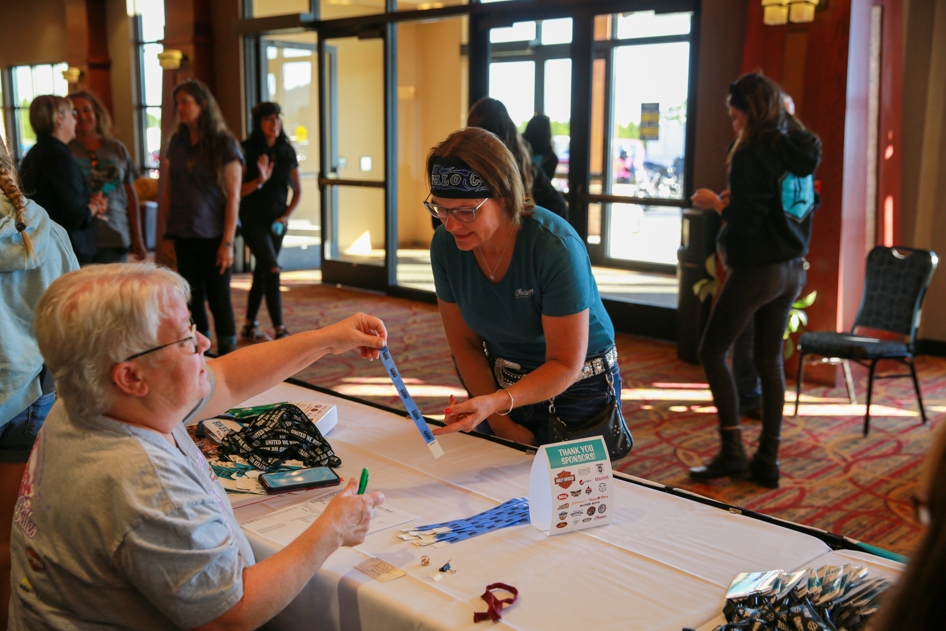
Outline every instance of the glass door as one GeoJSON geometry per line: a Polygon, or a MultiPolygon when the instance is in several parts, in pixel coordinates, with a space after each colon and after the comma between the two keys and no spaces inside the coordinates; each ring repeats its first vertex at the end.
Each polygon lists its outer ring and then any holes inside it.
{"type": "Polygon", "coordinates": [[[385,42],[383,37],[332,37],[327,35],[321,39],[321,88],[322,100],[321,177],[324,237],[322,251],[322,267],[323,281],[383,290],[387,289],[387,248],[385,175],[386,163],[385,120],[385,42]]]}
{"type": "Polygon", "coordinates": [[[649,11],[595,16],[595,53],[592,88],[590,175],[588,194],[588,245],[594,264],[671,273],[675,268],[680,235],[682,211],[686,203],[685,172],[690,75],[690,37],[692,12],[659,14],[649,11]]]}
{"type": "Polygon", "coordinates": [[[552,180],[553,186],[564,193],[568,192],[568,174],[570,147],[571,103],[571,70],[570,45],[572,41],[573,20],[569,17],[513,23],[511,26],[491,28],[490,35],[489,96],[503,102],[521,134],[534,114],[543,114],[549,117],[552,130],[552,148],[559,160],[552,180]]]}
{"type": "Polygon", "coordinates": [[[276,39],[264,38],[260,41],[265,80],[260,83],[262,100],[278,102],[281,106],[284,130],[297,155],[301,189],[300,202],[291,217],[280,258],[283,269],[319,269],[321,255],[321,207],[318,183],[319,167],[319,119],[317,38],[314,32],[281,35],[276,39]]]}

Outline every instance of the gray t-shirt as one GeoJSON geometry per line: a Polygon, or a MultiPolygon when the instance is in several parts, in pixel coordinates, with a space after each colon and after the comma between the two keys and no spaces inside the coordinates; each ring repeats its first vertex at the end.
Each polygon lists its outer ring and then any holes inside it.
{"type": "Polygon", "coordinates": [[[127,205],[128,201],[125,185],[133,185],[137,175],[137,169],[126,147],[120,141],[113,139],[103,139],[100,147],[94,152],[88,151],[78,140],[74,140],[69,144],[72,154],[90,185],[92,192],[100,192],[107,198],[108,204],[107,219],[103,221],[96,221],[97,248],[130,248],[131,238],[127,205]]]}
{"type": "MultiPolygon", "coordinates": [[[[181,423],[172,430],[177,448],[155,432],[101,416],[85,423],[71,420],[60,400],[52,409],[39,435],[20,488],[11,536],[13,594],[9,621],[10,629],[157,629],[192,628],[215,619],[235,606],[243,596],[242,571],[255,562],[253,553],[214,474],[181,423]]],[[[196,417],[210,396],[199,403],[184,421],[196,417]]],[[[208,366],[212,387],[216,380],[208,366]]]]}

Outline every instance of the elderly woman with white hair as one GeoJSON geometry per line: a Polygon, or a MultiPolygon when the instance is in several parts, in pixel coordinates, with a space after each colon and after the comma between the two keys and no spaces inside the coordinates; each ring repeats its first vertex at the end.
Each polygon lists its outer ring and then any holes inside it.
{"type": "Polygon", "coordinates": [[[284,608],[337,547],[362,543],[376,506],[385,500],[379,492],[359,495],[350,483],[305,532],[284,549],[258,564],[214,474],[182,426],[188,419],[212,417],[269,388],[323,356],[357,349],[363,358],[374,359],[388,336],[381,320],[359,313],[331,326],[252,347],[209,361],[203,357],[210,343],[193,325],[188,312],[189,286],[178,274],[149,264],[91,266],[65,275],[52,284],[38,304],[35,326],[39,345],[61,393],[38,437],[21,485],[12,532],[12,583],[17,586],[11,604],[10,629],[65,628],[257,628],[284,608]]]}

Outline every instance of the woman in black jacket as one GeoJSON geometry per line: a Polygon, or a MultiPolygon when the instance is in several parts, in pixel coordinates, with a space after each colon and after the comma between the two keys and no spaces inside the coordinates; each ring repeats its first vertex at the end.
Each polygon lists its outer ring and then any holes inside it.
{"type": "Polygon", "coordinates": [[[528,148],[502,102],[489,97],[484,97],[476,102],[470,109],[467,122],[468,126],[482,128],[495,134],[503,142],[513,155],[519,168],[525,191],[531,194],[532,200],[535,204],[553,212],[563,218],[567,218],[567,204],[561,193],[553,187],[547,174],[533,164],[528,148]]]}
{"type": "Polygon", "coordinates": [[[550,118],[543,114],[536,114],[527,124],[522,134],[523,139],[530,145],[532,156],[532,162],[547,175],[550,180],[554,178],[559,159],[555,153],[552,144],[552,136],[550,118]]]}
{"type": "Polygon", "coordinates": [[[283,130],[280,105],[273,102],[261,102],[252,109],[253,128],[250,136],[242,145],[246,163],[241,191],[240,217],[244,239],[256,259],[252,284],[248,295],[246,321],[241,334],[244,339],[253,342],[268,341],[269,337],[260,327],[256,319],[264,294],[274,330],[274,338],[279,339],[290,335],[283,323],[278,256],[290,216],[300,200],[301,190],[296,152],[283,130]],[[290,201],[287,194],[290,189],[294,192],[290,201]]]}
{"type": "Polygon", "coordinates": [[[91,263],[97,252],[95,218],[104,219],[108,203],[100,193],[93,194],[79,166],[74,160],[68,145],[75,137],[76,120],[70,99],[52,95],[41,95],[34,98],[29,111],[30,123],[37,136],[37,141],[24,158],[19,170],[24,194],[45,209],[51,218],[66,229],[80,266],[91,263]]]}
{"type": "Polygon", "coordinates": [[[730,85],[729,110],[737,136],[729,155],[729,202],[702,188],[692,197],[695,205],[716,210],[725,222],[717,238],[718,249],[730,273],[715,303],[700,345],[700,358],[718,411],[722,449],[707,465],[690,469],[690,477],[699,481],[722,477],[749,478],[762,486],[777,488],[779,477],[777,456],[784,403],[783,337],[790,308],[806,282],[807,255],[814,211],[818,204],[813,174],[821,159],[821,141],[784,108],[784,94],[776,83],[758,73],[749,73],[730,85]],[[735,382],[726,360],[728,350],[751,319],[755,325],[754,362],[761,379],[763,427],[759,447],[751,462],[747,462],[741,439],[735,382]]]}

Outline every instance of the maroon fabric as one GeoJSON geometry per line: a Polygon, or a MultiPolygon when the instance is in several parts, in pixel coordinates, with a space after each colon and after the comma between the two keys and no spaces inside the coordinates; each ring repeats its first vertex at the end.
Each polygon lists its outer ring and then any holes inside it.
{"type": "Polygon", "coordinates": [[[501,583],[495,583],[487,586],[485,592],[481,597],[488,605],[488,610],[485,612],[474,612],[474,622],[478,622],[489,619],[495,622],[501,619],[501,612],[504,605],[512,605],[518,600],[518,590],[511,586],[501,583]],[[498,599],[491,591],[497,589],[504,590],[512,594],[512,598],[498,599]]]}

